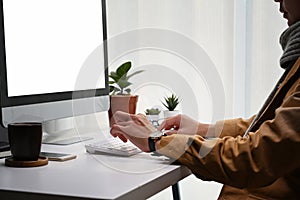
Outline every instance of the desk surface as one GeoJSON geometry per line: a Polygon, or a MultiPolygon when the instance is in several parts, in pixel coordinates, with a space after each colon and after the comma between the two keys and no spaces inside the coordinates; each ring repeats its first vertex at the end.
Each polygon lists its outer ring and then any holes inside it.
{"type": "Polygon", "coordinates": [[[0,199],[15,198],[23,199],[28,196],[32,199],[37,199],[43,196],[43,199],[53,199],[53,194],[58,199],[90,198],[93,199],[145,199],[174,184],[190,174],[190,172],[186,167],[167,164],[166,160],[162,157],[154,157],[144,153],[139,154],[132,157],[119,157],[104,155],[93,155],[86,153],[83,142],[67,146],[45,145],[41,146],[43,151],[75,153],[78,157],[73,160],[62,162],[49,161],[47,166],[32,168],[12,168],[4,166],[4,159],[0,159],[0,199]]]}

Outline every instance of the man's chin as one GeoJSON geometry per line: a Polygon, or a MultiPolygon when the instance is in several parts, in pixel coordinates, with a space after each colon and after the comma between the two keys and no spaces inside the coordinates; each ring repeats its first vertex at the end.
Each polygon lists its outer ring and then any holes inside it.
{"type": "Polygon", "coordinates": [[[291,21],[292,20],[287,19],[287,25],[290,26],[293,24],[295,23],[291,21]]]}

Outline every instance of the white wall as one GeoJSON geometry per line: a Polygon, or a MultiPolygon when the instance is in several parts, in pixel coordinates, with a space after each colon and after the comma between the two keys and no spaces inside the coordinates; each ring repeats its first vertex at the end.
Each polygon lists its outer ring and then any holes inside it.
{"type": "MultiPolygon", "coordinates": [[[[279,35],[286,26],[278,11],[278,6],[273,1],[251,0],[241,0],[237,1],[231,0],[222,1],[217,0],[115,0],[108,0],[108,22],[109,36],[113,38],[128,31],[152,28],[168,30],[186,37],[203,49],[213,64],[218,73],[213,79],[220,76],[224,90],[225,96],[218,99],[218,103],[224,107],[225,113],[220,117],[227,118],[239,116],[248,117],[258,111],[263,102],[282,71],[279,67],[279,59],[281,52],[280,46],[278,45],[279,35]]],[[[156,50],[139,49],[133,52],[127,52],[111,62],[111,68],[115,67],[123,61],[128,59],[132,60],[135,68],[149,69],[160,64],[167,69],[153,73],[145,72],[150,76],[134,79],[138,82],[145,78],[147,83],[141,86],[135,86],[135,91],[141,96],[137,112],[143,112],[148,106],[160,104],[160,100],[166,92],[177,91],[182,92],[184,88],[178,79],[178,88],[150,81],[158,79],[156,77],[169,79],[168,72],[176,75],[180,74],[190,87],[195,96],[197,114],[189,113],[195,118],[202,121],[210,122],[214,121],[212,114],[215,108],[219,106],[212,102],[212,96],[204,77],[199,76],[183,58],[167,52],[162,53],[161,49],[156,50]]],[[[180,182],[182,199],[215,199],[219,193],[221,185],[213,182],[204,182],[192,176],[180,182]]],[[[145,36],[137,34],[136,38],[130,41],[124,41],[112,47],[109,51],[113,51],[124,45],[130,45],[136,40],[145,40],[145,36]]],[[[171,199],[171,191],[167,189],[150,199],[171,199]]],[[[188,104],[188,100],[184,98],[182,104],[188,104]]],[[[203,65],[208,65],[208,62],[203,61],[203,65]]],[[[165,37],[166,41],[170,38],[165,37]]]]}
{"type": "MultiPolygon", "coordinates": [[[[113,68],[120,64],[122,60],[131,59],[135,68],[147,65],[159,64],[164,66],[181,75],[186,78],[192,92],[196,97],[198,112],[196,116],[192,113],[187,113],[200,120],[210,122],[215,120],[212,114],[215,106],[223,107],[226,113],[219,114],[220,118],[231,117],[233,112],[232,104],[233,98],[233,33],[233,20],[234,12],[233,0],[227,1],[223,3],[218,0],[203,1],[193,0],[186,1],[182,0],[153,0],[149,1],[145,0],[109,0],[108,5],[109,36],[113,38],[128,31],[139,29],[152,28],[167,30],[186,37],[192,41],[202,49],[211,61],[213,66],[217,71],[216,75],[211,78],[216,80],[220,77],[222,85],[222,92],[227,95],[219,99],[218,105],[212,105],[211,92],[207,85],[206,78],[201,71],[203,69],[198,69],[200,76],[193,78],[189,78],[194,75],[189,69],[191,66],[178,56],[163,54],[156,55],[159,51],[152,52],[141,50],[137,53],[133,53],[124,55],[117,61],[112,62],[110,67],[113,68]]],[[[138,111],[142,113],[147,106],[151,106],[150,104],[144,105],[139,104],[138,111]]],[[[155,93],[153,99],[154,104],[160,104],[160,100],[155,93]]],[[[120,47],[116,46],[110,49],[112,51],[120,47]]],[[[202,65],[209,65],[204,60],[202,65]]],[[[187,98],[182,98],[184,104],[187,98]]],[[[175,88],[167,88],[171,91],[175,88]]],[[[179,82],[177,87],[181,87],[179,82]]],[[[199,68],[204,66],[195,66],[199,68]]],[[[167,92],[163,90],[162,94],[167,92]]]]}
{"type": "Polygon", "coordinates": [[[245,87],[248,92],[246,94],[246,115],[250,116],[258,111],[260,107],[277,81],[280,76],[283,72],[279,66],[279,61],[282,51],[279,42],[279,38],[282,31],[287,28],[286,20],[282,19],[282,15],[279,11],[279,5],[271,1],[252,0],[247,2],[248,15],[247,18],[247,44],[246,81],[245,87]]]}

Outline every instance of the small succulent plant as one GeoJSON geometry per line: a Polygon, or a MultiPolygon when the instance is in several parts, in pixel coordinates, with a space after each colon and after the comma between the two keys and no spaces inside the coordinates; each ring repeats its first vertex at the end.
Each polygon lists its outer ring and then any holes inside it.
{"type": "Polygon", "coordinates": [[[145,112],[146,115],[156,115],[160,114],[161,110],[160,112],[160,109],[156,108],[152,108],[150,109],[146,109],[145,112]]]}
{"type": "Polygon", "coordinates": [[[178,97],[174,94],[172,94],[172,95],[168,97],[164,97],[164,101],[166,101],[161,103],[170,111],[174,111],[177,106],[179,103],[179,97],[178,97]]]}

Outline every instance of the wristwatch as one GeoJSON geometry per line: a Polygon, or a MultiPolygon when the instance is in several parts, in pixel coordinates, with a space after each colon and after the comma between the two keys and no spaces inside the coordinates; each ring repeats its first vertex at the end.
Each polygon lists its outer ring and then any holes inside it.
{"type": "Polygon", "coordinates": [[[155,131],[151,133],[148,138],[148,141],[150,152],[152,152],[156,151],[155,144],[156,142],[160,140],[162,136],[166,136],[166,134],[165,134],[161,131],[155,131]]]}

